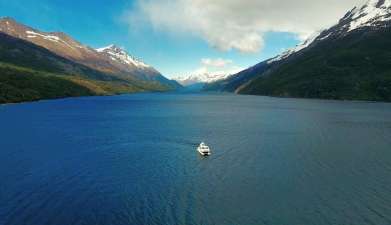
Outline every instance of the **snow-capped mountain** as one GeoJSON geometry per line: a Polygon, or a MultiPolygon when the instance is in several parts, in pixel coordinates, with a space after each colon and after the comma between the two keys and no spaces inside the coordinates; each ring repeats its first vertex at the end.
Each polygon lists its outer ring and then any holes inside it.
{"type": "Polygon", "coordinates": [[[315,43],[328,39],[332,38],[336,38],[345,36],[349,33],[361,29],[369,28],[374,29],[379,29],[387,27],[390,27],[391,15],[391,0],[369,0],[363,6],[359,7],[355,7],[351,10],[335,25],[328,29],[324,30],[321,32],[316,32],[307,39],[302,43],[293,48],[288,50],[273,58],[267,61],[268,64],[282,60],[287,58],[295,53],[299,52],[304,49],[315,43]]]}
{"type": "Polygon", "coordinates": [[[315,34],[301,44],[271,59],[259,63],[224,80],[206,85],[203,90],[225,91],[246,94],[294,97],[344,99],[377,100],[391,101],[391,86],[389,82],[391,71],[389,61],[389,55],[391,43],[391,0],[369,0],[363,6],[355,7],[349,11],[334,25],[327,29],[315,34]]]}
{"type": "Polygon", "coordinates": [[[267,61],[268,64],[282,60],[299,51],[306,48],[307,47],[318,37],[319,33],[315,33],[312,35],[307,39],[303,42],[293,48],[287,50],[273,58],[267,61]]]}
{"type": "Polygon", "coordinates": [[[112,60],[118,62],[122,64],[128,65],[135,66],[139,68],[148,68],[152,67],[130,55],[124,50],[123,49],[118,47],[113,44],[110,45],[106,47],[95,49],[100,53],[107,54],[112,60]]]}
{"type": "Polygon", "coordinates": [[[232,75],[231,73],[212,73],[204,72],[202,73],[196,73],[191,75],[185,76],[180,76],[173,79],[177,81],[177,82],[184,86],[189,86],[191,85],[203,83],[203,84],[210,83],[225,79],[232,75]]]}
{"type": "Polygon", "coordinates": [[[43,32],[20,23],[9,17],[0,18],[0,31],[17,38],[19,38],[45,48],[58,55],[89,67],[108,73],[119,73],[120,71],[115,64],[113,64],[111,59],[104,54],[100,53],[94,49],[84,45],[74,39],[66,34],[61,32],[43,32]]]}
{"type": "Polygon", "coordinates": [[[334,28],[341,28],[336,30],[348,32],[365,27],[379,27],[386,26],[391,19],[391,0],[369,0],[366,4],[361,7],[355,7],[344,16],[340,21],[334,28]]]}
{"type": "Polygon", "coordinates": [[[123,73],[131,74],[139,79],[149,81],[159,82],[174,89],[182,87],[176,81],[170,80],[161,75],[158,71],[151,66],[145,63],[131,55],[125,50],[111,43],[111,45],[104,47],[96,49],[96,53],[97,52],[104,57],[110,60],[113,65],[117,68],[123,73]]]}
{"type": "Polygon", "coordinates": [[[8,17],[0,18],[0,31],[9,35],[32,43],[45,48],[50,51],[60,56],[98,71],[112,75],[121,79],[126,79],[146,81],[150,81],[171,87],[178,87],[178,84],[174,83],[170,80],[161,75],[158,71],[151,66],[146,64],[132,56],[122,49],[112,45],[104,48],[94,49],[82,44],[66,34],[61,32],[44,32],[19,23],[13,19],[8,17]]]}

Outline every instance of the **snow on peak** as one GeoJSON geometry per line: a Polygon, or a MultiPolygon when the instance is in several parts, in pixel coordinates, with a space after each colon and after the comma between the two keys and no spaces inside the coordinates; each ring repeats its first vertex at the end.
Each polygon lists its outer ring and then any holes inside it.
{"type": "Polygon", "coordinates": [[[391,0],[368,0],[367,3],[360,7],[355,7],[344,16],[340,21],[340,22],[330,29],[323,32],[317,32],[312,35],[306,40],[302,43],[291,49],[289,49],[277,56],[267,61],[268,64],[279,61],[286,58],[295,53],[300,51],[305,48],[309,46],[315,41],[321,41],[328,38],[333,35],[339,32],[344,34],[362,27],[370,27],[379,25],[379,23],[391,21],[391,0]]]}
{"type": "Polygon", "coordinates": [[[95,50],[100,53],[104,53],[108,55],[111,59],[111,60],[124,64],[129,65],[133,65],[140,68],[149,68],[150,66],[139,60],[130,55],[123,49],[113,44],[110,45],[102,48],[99,48],[95,50]]]}
{"type": "MultiPolygon", "coordinates": [[[[29,39],[41,38],[48,41],[49,41],[63,44],[70,48],[74,48],[74,46],[66,41],[62,39],[62,38],[54,34],[58,34],[63,35],[63,33],[50,33],[40,32],[31,30],[27,30],[26,29],[25,34],[28,40],[29,39]]],[[[78,47],[82,47],[79,45],[75,46],[78,47]]]]}
{"type": "Polygon", "coordinates": [[[117,47],[113,44],[110,45],[105,47],[99,48],[96,49],[96,51],[100,52],[104,52],[111,49],[115,49],[117,47]]]}
{"type": "Polygon", "coordinates": [[[370,5],[378,8],[386,7],[390,7],[391,5],[391,1],[389,0],[368,0],[368,3],[367,1],[366,5],[370,5]]]}
{"type": "Polygon", "coordinates": [[[289,49],[285,51],[279,55],[267,61],[268,64],[279,61],[283,59],[287,58],[294,53],[298,52],[303,49],[307,47],[315,41],[318,36],[319,36],[320,32],[315,32],[308,38],[303,42],[297,45],[293,48],[289,49]]]}
{"type": "Polygon", "coordinates": [[[173,79],[182,85],[186,86],[198,83],[210,83],[221,80],[225,79],[232,75],[232,73],[216,72],[210,73],[206,71],[203,72],[192,74],[188,76],[180,76],[173,79]]]}
{"type": "Polygon", "coordinates": [[[374,25],[377,22],[383,22],[391,20],[391,0],[369,0],[364,6],[360,7],[355,7],[351,12],[350,10],[349,16],[345,18],[352,20],[348,25],[348,31],[351,31],[361,27],[370,26],[374,25]]]}
{"type": "Polygon", "coordinates": [[[47,35],[35,32],[36,31],[26,31],[27,37],[30,38],[42,37],[43,39],[51,41],[58,42],[61,40],[58,36],[52,35],[47,35]]]}

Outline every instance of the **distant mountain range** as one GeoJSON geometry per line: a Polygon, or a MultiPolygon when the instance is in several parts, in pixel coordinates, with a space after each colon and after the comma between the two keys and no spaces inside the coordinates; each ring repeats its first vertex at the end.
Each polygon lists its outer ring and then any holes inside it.
{"type": "Polygon", "coordinates": [[[232,74],[220,72],[212,73],[207,72],[204,72],[200,73],[195,73],[190,75],[184,76],[180,76],[173,79],[185,87],[187,86],[200,85],[214,82],[226,79],[227,78],[232,75],[232,74]]]}
{"type": "Polygon", "coordinates": [[[17,22],[11,18],[7,17],[0,20],[0,103],[27,101],[45,98],[53,98],[70,96],[111,94],[126,93],[142,91],[162,91],[171,90],[181,87],[177,82],[167,79],[152,67],[131,56],[123,50],[113,45],[96,50],[82,44],[64,33],[58,32],[42,32],[17,22]]]}
{"type": "Polygon", "coordinates": [[[213,90],[233,92],[243,94],[268,95],[272,96],[316,98],[370,100],[391,101],[391,0],[371,0],[362,6],[353,8],[335,25],[310,38],[303,43],[273,58],[260,63],[226,79],[206,85],[205,90],[213,90]]]}

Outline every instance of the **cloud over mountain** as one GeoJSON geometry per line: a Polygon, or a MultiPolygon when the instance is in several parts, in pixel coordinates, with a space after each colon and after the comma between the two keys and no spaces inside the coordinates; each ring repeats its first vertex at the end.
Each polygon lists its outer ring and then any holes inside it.
{"type": "Polygon", "coordinates": [[[329,26],[334,23],[349,9],[353,8],[353,6],[362,4],[365,0],[314,0],[310,1],[306,0],[285,1],[265,0],[138,0],[137,4],[127,13],[129,22],[133,25],[142,22],[151,24],[156,29],[172,33],[190,33],[199,37],[208,42],[211,46],[221,50],[229,50],[234,49],[243,52],[258,52],[264,46],[263,35],[267,32],[289,32],[297,34],[299,38],[304,39],[313,32],[329,26]]]}
{"type": "Polygon", "coordinates": [[[207,66],[220,67],[224,67],[228,65],[233,63],[233,61],[231,60],[227,60],[220,58],[213,59],[209,58],[202,58],[201,61],[202,65],[207,66]]]}

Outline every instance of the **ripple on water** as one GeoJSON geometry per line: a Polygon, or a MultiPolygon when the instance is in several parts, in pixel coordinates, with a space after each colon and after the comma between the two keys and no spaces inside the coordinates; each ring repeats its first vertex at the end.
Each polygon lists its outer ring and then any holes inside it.
{"type": "Polygon", "coordinates": [[[141,94],[125,96],[78,98],[4,106],[0,112],[0,134],[2,138],[0,149],[0,224],[229,224],[336,224],[391,224],[391,153],[389,149],[391,137],[391,105],[382,103],[348,102],[295,99],[283,99],[246,96],[181,94],[141,94]],[[202,140],[212,148],[211,157],[201,157],[195,149],[202,140]]]}

